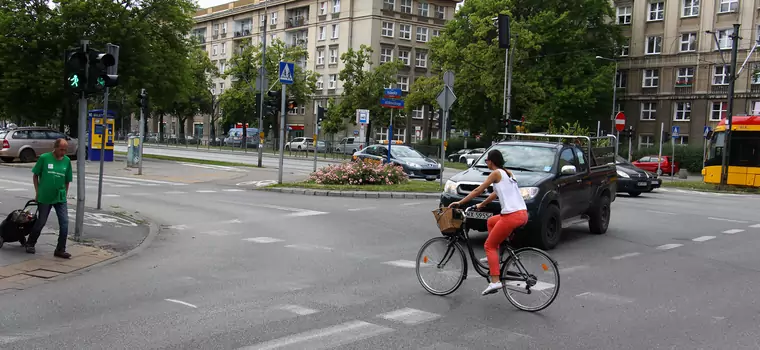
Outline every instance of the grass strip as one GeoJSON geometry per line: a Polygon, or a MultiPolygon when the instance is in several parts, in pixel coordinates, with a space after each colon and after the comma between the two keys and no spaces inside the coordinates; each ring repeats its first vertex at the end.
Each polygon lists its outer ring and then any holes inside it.
{"type": "Polygon", "coordinates": [[[402,192],[425,193],[435,193],[442,192],[438,181],[410,181],[406,183],[394,185],[327,185],[305,182],[275,184],[267,187],[278,188],[299,188],[319,190],[359,191],[376,192],[402,192]]]}

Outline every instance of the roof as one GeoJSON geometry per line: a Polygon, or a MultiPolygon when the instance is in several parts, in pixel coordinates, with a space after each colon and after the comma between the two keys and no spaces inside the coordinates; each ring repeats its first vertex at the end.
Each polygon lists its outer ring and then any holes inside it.
{"type": "MultiPolygon", "coordinates": [[[[760,125],[760,116],[732,116],[732,125],[760,125]]],[[[724,117],[717,125],[725,127],[726,121],[724,117]]]]}

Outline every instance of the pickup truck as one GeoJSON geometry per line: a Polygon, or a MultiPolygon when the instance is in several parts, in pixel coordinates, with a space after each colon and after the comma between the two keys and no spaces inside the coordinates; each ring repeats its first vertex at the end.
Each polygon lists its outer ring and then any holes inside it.
{"type": "MultiPolygon", "coordinates": [[[[501,151],[505,159],[505,167],[514,173],[529,213],[528,223],[516,231],[514,238],[525,239],[543,249],[553,249],[560,241],[562,229],[570,225],[587,222],[592,233],[603,234],[607,231],[610,220],[611,204],[616,198],[617,173],[615,163],[594,156],[590,141],[597,138],[540,134],[540,138],[575,138],[576,142],[561,143],[548,141],[522,140],[505,141],[494,144],[466,170],[451,177],[446,183],[439,204],[445,206],[462,199],[484,181],[490,173],[485,163],[488,152],[494,149],[501,151]],[[578,139],[586,139],[589,147],[582,147],[577,144],[578,139]]],[[[468,228],[483,232],[487,231],[486,222],[489,217],[500,212],[500,205],[496,199],[482,210],[468,212],[468,228]]],[[[471,206],[483,201],[494,190],[490,186],[484,194],[463,205],[471,206]]],[[[614,147],[599,149],[610,158],[614,155],[614,147]]],[[[510,135],[536,135],[532,134],[505,134],[510,135]]]]}

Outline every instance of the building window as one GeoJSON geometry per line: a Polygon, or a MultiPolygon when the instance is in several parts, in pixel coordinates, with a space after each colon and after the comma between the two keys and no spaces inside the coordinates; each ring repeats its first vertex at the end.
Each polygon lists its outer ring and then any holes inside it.
{"type": "Polygon", "coordinates": [[[627,77],[628,75],[626,71],[618,71],[616,75],[616,87],[621,89],[625,89],[627,85],[627,77]]]}
{"type": "Polygon", "coordinates": [[[399,30],[401,39],[405,39],[410,40],[411,38],[411,25],[404,24],[400,24],[399,30]]]}
{"type": "Polygon", "coordinates": [[[329,77],[329,83],[328,88],[331,89],[336,89],[337,85],[337,74],[330,74],[329,77]]]}
{"type": "Polygon", "coordinates": [[[419,42],[427,42],[428,40],[428,28],[422,27],[417,27],[416,37],[416,41],[419,42]]]}
{"type": "Polygon", "coordinates": [[[332,35],[331,39],[337,39],[339,36],[339,24],[333,24],[332,27],[332,35]]]}
{"type": "Polygon", "coordinates": [[[409,66],[410,64],[410,52],[406,50],[399,50],[399,57],[398,57],[404,65],[409,66]]]}
{"type": "Polygon", "coordinates": [[[733,35],[733,28],[729,29],[719,30],[717,35],[718,37],[716,50],[722,50],[731,49],[733,42],[731,35],[733,35]]]}
{"type": "Polygon", "coordinates": [[[320,26],[318,30],[318,40],[325,40],[326,34],[326,29],[324,26],[320,26]]]}
{"type": "Polygon", "coordinates": [[[641,105],[641,112],[640,119],[643,120],[656,120],[656,102],[642,102],[641,105]]]}
{"type": "Polygon", "coordinates": [[[760,115],[760,101],[754,101],[750,102],[750,108],[749,106],[750,112],[749,114],[756,115],[760,115]]]}
{"type": "Polygon", "coordinates": [[[427,52],[416,52],[416,67],[426,68],[427,66],[427,52]]]}
{"type": "Polygon", "coordinates": [[[219,72],[225,72],[226,70],[226,61],[224,60],[220,60],[219,63],[219,72]]]}
{"type": "Polygon", "coordinates": [[[436,29],[432,29],[431,34],[432,37],[439,37],[440,35],[440,30],[436,29]]]}
{"type": "Polygon", "coordinates": [[[418,14],[419,16],[428,17],[429,15],[429,4],[427,3],[419,2],[418,5],[418,14]]]}
{"type": "Polygon", "coordinates": [[[222,43],[221,45],[220,43],[220,47],[221,51],[220,50],[221,55],[225,55],[226,53],[226,45],[227,47],[226,43],[222,43]]]}
{"type": "Polygon", "coordinates": [[[664,1],[655,1],[657,2],[653,2],[649,3],[648,16],[648,21],[654,21],[663,20],[664,18],[664,1]]]}
{"type": "Polygon", "coordinates": [[[710,121],[719,121],[724,118],[726,117],[727,110],[728,104],[727,102],[713,102],[711,106],[710,121]]]}
{"type": "MultiPolygon", "coordinates": [[[[405,142],[405,129],[395,129],[394,127],[393,134],[393,140],[396,141],[405,142]]],[[[378,133],[376,134],[379,141],[384,141],[388,140],[388,136],[389,132],[388,128],[380,128],[378,133]]]]}
{"type": "Polygon", "coordinates": [[[395,10],[395,0],[384,0],[383,3],[383,8],[391,11],[395,10]]]}
{"type": "Polygon", "coordinates": [[[662,50],[662,36],[651,36],[646,38],[646,54],[660,54],[662,50]]]}
{"type": "Polygon", "coordinates": [[[722,13],[735,12],[738,10],[739,6],[739,1],[737,0],[721,0],[720,2],[719,13],[722,13]]]}
{"type": "Polygon", "coordinates": [[[340,11],[340,0],[333,0],[333,13],[339,13],[340,11]]]}
{"type": "Polygon", "coordinates": [[[329,63],[332,64],[337,64],[338,62],[338,52],[337,48],[330,48],[329,55],[329,63]]]}
{"type": "Polygon", "coordinates": [[[382,63],[391,62],[393,58],[393,49],[387,48],[381,48],[380,58],[380,62],[382,63]]]}
{"type": "Polygon", "coordinates": [[[446,8],[447,7],[438,5],[437,7],[436,5],[436,17],[440,19],[445,19],[445,10],[446,8]]]}
{"type": "Polygon", "coordinates": [[[621,46],[620,51],[620,55],[621,57],[625,57],[629,56],[630,46],[630,38],[626,38],[624,42],[621,46]]]}
{"type": "Polygon", "coordinates": [[[730,68],[727,64],[724,66],[715,66],[714,68],[713,81],[713,85],[728,85],[730,68]]]}
{"type": "Polygon", "coordinates": [[[643,82],[642,87],[657,87],[659,83],[659,70],[657,69],[645,69],[643,72],[643,82]]]}
{"type": "Polygon", "coordinates": [[[401,12],[411,14],[412,8],[412,0],[401,0],[401,4],[400,9],[401,7],[401,12]]]}
{"type": "Polygon", "coordinates": [[[327,13],[327,3],[326,1],[324,2],[320,2],[319,7],[319,15],[326,15],[327,13]]]}
{"type": "Polygon", "coordinates": [[[691,108],[691,103],[689,102],[677,102],[675,105],[675,111],[674,120],[677,121],[688,121],[690,120],[691,108]]]}
{"type": "Polygon", "coordinates": [[[224,82],[220,82],[219,85],[220,91],[219,89],[219,94],[222,94],[224,92],[225,88],[225,84],[224,82]]]}
{"type": "Polygon", "coordinates": [[[218,45],[212,45],[212,56],[216,56],[217,55],[218,45]]]}
{"type": "Polygon", "coordinates": [[[639,138],[639,142],[638,147],[639,149],[653,147],[654,145],[654,136],[652,135],[640,135],[639,138]]]}
{"type": "Polygon", "coordinates": [[[692,86],[693,82],[694,72],[694,67],[681,67],[683,68],[678,68],[677,73],[676,82],[675,87],[687,87],[692,86]]]}
{"type": "Polygon", "coordinates": [[[407,92],[409,87],[409,77],[407,76],[398,76],[397,80],[397,84],[398,88],[405,92],[407,92]]]}
{"type": "Polygon", "coordinates": [[[617,24],[626,25],[631,23],[632,14],[632,7],[630,6],[626,6],[622,7],[617,7],[617,24]]]}
{"type": "Polygon", "coordinates": [[[682,17],[691,17],[698,16],[699,14],[699,0],[683,0],[683,6],[682,17]]]}
{"type": "Polygon", "coordinates": [[[688,145],[688,139],[689,139],[688,135],[680,135],[680,136],[675,138],[674,140],[674,144],[679,145],[688,145]]]}
{"type": "Polygon", "coordinates": [[[390,22],[382,22],[382,33],[381,31],[382,36],[389,37],[393,37],[394,35],[394,23],[390,22]]]}
{"type": "Polygon", "coordinates": [[[277,12],[273,12],[271,15],[270,22],[271,25],[276,25],[277,23],[277,19],[278,15],[277,12]]]}
{"type": "Polygon", "coordinates": [[[325,52],[324,49],[321,49],[317,50],[317,60],[316,64],[319,65],[323,65],[324,63],[324,56],[325,52]]]}
{"type": "Polygon", "coordinates": [[[680,45],[680,51],[683,52],[689,52],[696,51],[696,43],[697,37],[696,33],[683,33],[681,34],[680,45]]]}
{"type": "Polygon", "coordinates": [[[323,81],[323,77],[321,76],[317,78],[316,85],[316,89],[319,90],[323,90],[324,85],[323,81]]]}

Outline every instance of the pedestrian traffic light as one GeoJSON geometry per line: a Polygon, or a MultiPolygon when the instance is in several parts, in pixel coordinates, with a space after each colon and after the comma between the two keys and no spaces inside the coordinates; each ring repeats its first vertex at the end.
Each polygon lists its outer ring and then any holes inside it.
{"type": "Polygon", "coordinates": [[[503,48],[508,49],[510,48],[510,18],[508,15],[500,14],[498,16],[498,28],[499,48],[503,48]]]}
{"type": "Polygon", "coordinates": [[[80,93],[84,91],[87,81],[87,72],[86,68],[87,62],[87,56],[81,48],[73,49],[66,50],[65,72],[66,78],[65,86],[67,90],[73,93],[80,93]]]}
{"type": "Polygon", "coordinates": [[[287,112],[294,111],[297,109],[298,105],[297,101],[293,99],[289,99],[287,102],[287,112]]]}
{"type": "Polygon", "coordinates": [[[148,101],[147,100],[147,93],[146,89],[143,88],[138,95],[138,105],[141,109],[143,108],[147,108],[148,101]]]}
{"type": "Polygon", "coordinates": [[[113,87],[118,85],[118,75],[112,75],[108,74],[108,67],[114,66],[116,62],[115,57],[109,53],[105,53],[95,50],[91,50],[88,52],[89,62],[89,68],[87,86],[87,93],[94,93],[102,91],[107,87],[113,87]]]}
{"type": "Polygon", "coordinates": [[[317,111],[317,124],[320,126],[325,118],[325,116],[327,111],[324,107],[320,106],[318,106],[317,111]]]}
{"type": "Polygon", "coordinates": [[[273,111],[275,115],[280,111],[282,103],[282,94],[281,90],[276,90],[278,91],[271,91],[267,92],[268,96],[270,97],[268,101],[268,104],[270,111],[273,111]]]}

